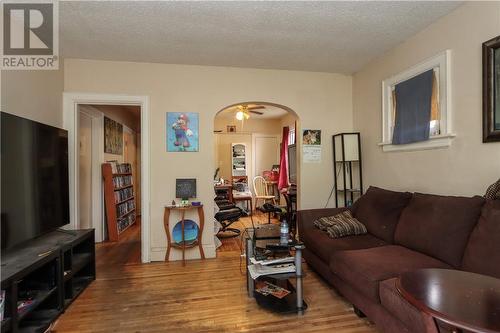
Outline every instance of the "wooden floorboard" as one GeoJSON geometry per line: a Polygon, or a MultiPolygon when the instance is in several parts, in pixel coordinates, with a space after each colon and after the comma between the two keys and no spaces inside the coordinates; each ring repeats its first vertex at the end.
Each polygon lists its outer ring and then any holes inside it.
{"type": "MultiPolygon", "coordinates": [[[[140,223],[126,231],[119,243],[104,243],[96,246],[97,278],[68,309],[59,319],[54,328],[54,332],[284,332],[288,331],[301,332],[369,333],[378,332],[367,320],[358,318],[353,312],[352,307],[321,279],[305,265],[304,294],[309,307],[303,316],[293,315],[278,315],[262,309],[253,300],[247,297],[244,270],[244,261],[240,260],[240,237],[223,239],[223,245],[218,249],[218,259],[196,260],[190,261],[184,266],[179,262],[140,264],[140,223]]],[[[250,218],[244,218],[232,225],[239,228],[251,225],[250,218]]],[[[254,219],[255,224],[267,222],[267,217],[257,214],[254,219]]]]}

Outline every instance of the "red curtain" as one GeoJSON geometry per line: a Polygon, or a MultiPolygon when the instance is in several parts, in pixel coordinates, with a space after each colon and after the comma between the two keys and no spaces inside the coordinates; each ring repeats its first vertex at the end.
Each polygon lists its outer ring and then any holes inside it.
{"type": "Polygon", "coordinates": [[[281,148],[280,161],[280,167],[279,174],[278,189],[281,190],[289,186],[288,179],[288,148],[289,130],[289,126],[283,127],[282,138],[281,148]]]}

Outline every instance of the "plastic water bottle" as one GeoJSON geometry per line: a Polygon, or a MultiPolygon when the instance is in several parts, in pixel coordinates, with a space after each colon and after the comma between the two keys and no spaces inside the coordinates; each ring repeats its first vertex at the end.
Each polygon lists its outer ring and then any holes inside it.
{"type": "Polygon", "coordinates": [[[285,219],[283,219],[280,226],[280,245],[288,245],[289,232],[289,228],[287,223],[285,219]]]}

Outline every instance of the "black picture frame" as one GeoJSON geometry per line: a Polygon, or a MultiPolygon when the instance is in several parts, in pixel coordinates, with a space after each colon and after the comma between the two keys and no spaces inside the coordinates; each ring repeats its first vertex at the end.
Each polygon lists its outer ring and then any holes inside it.
{"type": "Polygon", "coordinates": [[[500,73],[500,44],[500,35],[487,41],[482,44],[483,74],[483,142],[500,142],[500,73]]]}

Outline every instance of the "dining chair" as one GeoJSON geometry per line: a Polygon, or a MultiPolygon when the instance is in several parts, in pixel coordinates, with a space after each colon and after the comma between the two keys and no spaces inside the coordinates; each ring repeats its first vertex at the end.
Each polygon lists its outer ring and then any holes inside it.
{"type": "Polygon", "coordinates": [[[255,176],[253,179],[253,184],[255,196],[255,203],[254,207],[257,208],[260,200],[264,203],[269,202],[267,201],[272,201],[273,204],[276,204],[275,196],[273,195],[269,195],[268,190],[265,179],[261,176],[255,176]]]}

